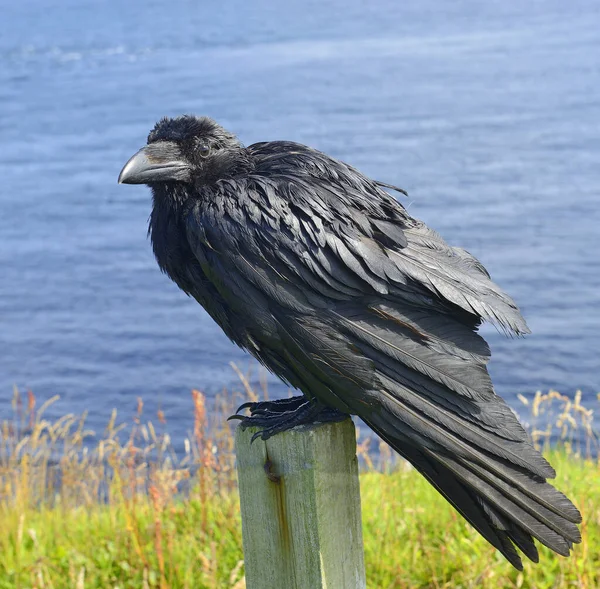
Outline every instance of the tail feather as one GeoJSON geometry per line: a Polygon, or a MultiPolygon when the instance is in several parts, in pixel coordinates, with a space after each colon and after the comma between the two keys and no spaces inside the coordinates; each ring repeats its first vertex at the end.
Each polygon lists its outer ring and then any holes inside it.
{"type": "Polygon", "coordinates": [[[581,516],[573,504],[561,493],[548,484],[536,465],[519,465],[498,454],[462,439],[456,434],[413,410],[410,406],[398,402],[395,396],[381,390],[370,393],[379,397],[380,407],[364,418],[369,426],[401,455],[411,462],[444,497],[494,546],[518,569],[522,569],[522,563],[515,546],[536,563],[539,557],[534,538],[561,555],[568,556],[573,544],[581,541],[581,536],[576,524],[581,521],[581,516]],[[426,421],[426,427],[420,427],[419,418],[426,421]]]}
{"type": "MultiPolygon", "coordinates": [[[[521,558],[515,548],[507,531],[494,523],[474,493],[456,477],[440,462],[432,459],[409,443],[399,443],[398,438],[388,435],[387,428],[380,428],[372,422],[368,422],[370,427],[397,452],[414,466],[443,497],[493,546],[500,551],[515,568],[523,570],[521,558]]],[[[530,550],[524,554],[534,554],[530,550]]]]}
{"type": "Polygon", "coordinates": [[[539,481],[532,477],[529,478],[529,485],[523,484],[524,475],[520,473],[508,482],[497,477],[476,464],[469,463],[468,468],[481,479],[492,485],[503,494],[525,509],[547,526],[574,542],[581,542],[580,532],[576,524],[581,522],[581,516],[569,499],[548,483],[539,481]]]}
{"type": "MultiPolygon", "coordinates": [[[[435,439],[444,447],[453,449],[455,459],[463,458],[468,460],[469,469],[477,475],[503,492],[519,498],[520,504],[525,505],[533,499],[538,507],[537,517],[548,522],[549,527],[563,525],[563,518],[574,524],[581,521],[580,514],[566,496],[547,483],[545,479],[554,477],[554,471],[537,451],[527,442],[518,443],[495,436],[495,441],[488,431],[485,436],[481,436],[475,426],[465,427],[464,423],[455,424],[452,420],[444,421],[440,418],[439,423],[432,423],[427,414],[419,413],[414,406],[408,404],[395,408],[400,401],[398,397],[401,388],[396,385],[392,403],[386,398],[383,405],[399,412],[405,422],[410,423],[415,432],[420,431],[431,439],[435,439]],[[457,425],[461,426],[462,430],[458,429],[457,425]]],[[[576,526],[572,526],[574,540],[580,536],[576,526]]],[[[444,418],[448,418],[448,413],[443,413],[444,418]]]]}
{"type": "Polygon", "coordinates": [[[539,554],[537,548],[531,535],[517,527],[514,523],[510,521],[499,513],[490,505],[485,502],[481,497],[476,497],[482,508],[489,517],[493,525],[499,529],[506,532],[510,539],[528,558],[534,562],[539,562],[539,554]]]}
{"type": "MultiPolygon", "coordinates": [[[[449,414],[441,412],[435,415],[428,414],[419,407],[412,406],[405,398],[400,398],[399,394],[412,393],[407,388],[396,385],[395,389],[396,395],[391,394],[384,390],[376,392],[385,413],[383,419],[387,421],[390,427],[406,428],[407,425],[420,439],[424,445],[435,449],[442,448],[461,458],[473,461],[494,472],[499,476],[513,479],[519,471],[514,466],[519,466],[537,476],[543,478],[552,478],[555,473],[542,456],[529,444],[522,443],[518,446],[511,442],[483,434],[474,427],[464,427],[462,432],[455,426],[453,417],[446,419],[449,414]],[[496,457],[504,458],[504,461],[496,460],[496,457]],[[493,455],[494,459],[488,457],[493,455]]],[[[417,396],[413,396],[410,400],[414,400],[417,396]]]]}
{"type": "Polygon", "coordinates": [[[505,516],[517,522],[522,529],[559,554],[569,556],[570,540],[580,541],[575,525],[562,517],[561,525],[549,527],[545,521],[537,518],[539,505],[530,499],[526,505],[522,505],[517,491],[505,495],[494,486],[474,473],[466,466],[457,461],[438,454],[434,457],[444,464],[458,478],[474,490],[497,510],[505,516]]]}

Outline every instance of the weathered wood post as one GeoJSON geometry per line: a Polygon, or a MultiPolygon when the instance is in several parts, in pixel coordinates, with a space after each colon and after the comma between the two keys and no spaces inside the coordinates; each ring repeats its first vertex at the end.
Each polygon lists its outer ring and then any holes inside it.
{"type": "Polygon", "coordinates": [[[249,428],[243,432],[239,426],[236,432],[237,467],[240,493],[246,582],[247,589],[364,589],[366,585],[364,563],[358,471],[354,423],[348,419],[341,422],[302,426],[274,436],[265,442],[259,439],[250,445],[250,439],[257,429],[249,428]]]}

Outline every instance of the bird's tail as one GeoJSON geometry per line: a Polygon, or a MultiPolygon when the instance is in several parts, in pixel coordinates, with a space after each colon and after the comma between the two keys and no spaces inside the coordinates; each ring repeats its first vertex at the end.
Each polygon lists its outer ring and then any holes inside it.
{"type": "Polygon", "coordinates": [[[390,411],[390,405],[381,407],[363,419],[377,434],[415,467],[459,512],[482,535],[506,557],[517,569],[522,570],[522,562],[515,546],[534,562],[539,560],[533,537],[562,556],[568,556],[573,544],[582,541],[577,523],[581,522],[581,514],[568,498],[546,482],[545,477],[499,456],[481,449],[440,425],[429,421],[427,428],[436,430],[437,439],[422,435],[395,403],[390,411]],[[467,445],[468,451],[456,450],[467,445]]]}

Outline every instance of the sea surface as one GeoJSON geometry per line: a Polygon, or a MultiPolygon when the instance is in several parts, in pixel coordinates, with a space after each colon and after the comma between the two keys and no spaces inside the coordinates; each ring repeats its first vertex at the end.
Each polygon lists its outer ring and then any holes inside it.
{"type": "MultiPolygon", "coordinates": [[[[144,399],[149,417],[161,406],[173,435],[180,438],[191,427],[191,388],[198,388],[210,396],[239,382],[229,363],[258,375],[255,364],[229,341],[195,302],[187,298],[157,269],[146,234],[150,200],[148,188],[116,185],[121,165],[145,142],[148,131],[160,116],[193,113],[211,115],[246,142],[285,139],[306,143],[356,166],[374,178],[407,188],[409,211],[482,259],[494,278],[519,302],[534,334],[524,339],[507,339],[490,327],[483,328],[494,352],[490,368],[498,391],[518,408],[517,395],[555,388],[569,394],[581,388],[586,402],[593,404],[600,385],[600,8],[598,0],[481,2],[318,0],[282,2],[231,0],[226,2],[78,0],[0,2],[0,419],[9,416],[13,386],[34,392],[40,401],[58,393],[62,400],[48,410],[49,416],[89,410],[88,425],[101,431],[113,406],[124,419],[132,416],[138,395],[144,399]]],[[[287,394],[285,387],[269,377],[271,395],[287,394]]]]}

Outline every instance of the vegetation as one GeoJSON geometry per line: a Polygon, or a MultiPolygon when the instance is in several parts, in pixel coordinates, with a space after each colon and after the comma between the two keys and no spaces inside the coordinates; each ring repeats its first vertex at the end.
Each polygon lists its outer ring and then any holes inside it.
{"type": "MultiPolygon", "coordinates": [[[[103,435],[95,436],[85,428],[85,416],[66,415],[55,421],[45,420],[44,411],[55,397],[36,410],[36,400],[31,393],[24,399],[15,392],[12,418],[0,425],[0,589],[27,588],[236,588],[245,588],[240,522],[233,454],[233,425],[225,419],[237,401],[257,396],[244,379],[245,393],[222,394],[208,413],[204,396],[193,390],[194,430],[185,442],[184,456],[175,456],[162,412],[154,422],[144,420],[142,400],[132,425],[119,424],[114,412],[103,435]]],[[[555,484],[574,499],[583,514],[582,541],[568,560],[542,548],[540,565],[527,564],[523,573],[514,570],[408,465],[395,457],[384,443],[372,449],[373,439],[359,437],[359,455],[362,463],[361,486],[368,586],[374,588],[519,588],[600,587],[600,464],[597,457],[597,437],[592,428],[592,411],[581,406],[579,393],[572,399],[552,391],[525,400],[532,437],[545,451],[559,473],[555,484]],[[558,439],[551,449],[550,439],[558,439]]]]}

